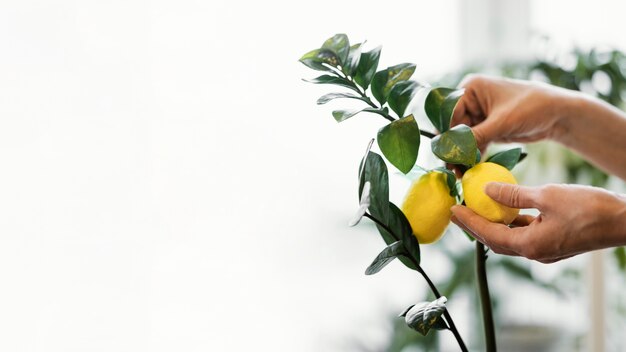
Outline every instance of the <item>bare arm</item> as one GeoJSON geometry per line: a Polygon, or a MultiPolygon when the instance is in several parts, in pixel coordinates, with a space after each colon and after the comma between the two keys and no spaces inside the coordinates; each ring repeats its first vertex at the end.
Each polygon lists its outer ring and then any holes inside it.
{"type": "Polygon", "coordinates": [[[565,99],[564,108],[566,112],[561,121],[562,130],[554,136],[554,139],[579,153],[585,158],[600,168],[625,180],[626,180],[626,116],[623,112],[603,101],[580,94],[565,99]]]}
{"type": "Polygon", "coordinates": [[[581,93],[539,83],[474,75],[465,79],[461,85],[466,89],[466,93],[455,110],[452,125],[463,123],[471,126],[481,149],[485,148],[490,142],[533,142],[545,139],[554,140],[574,150],[597,166],[626,180],[626,114],[606,103],[581,93]]]}

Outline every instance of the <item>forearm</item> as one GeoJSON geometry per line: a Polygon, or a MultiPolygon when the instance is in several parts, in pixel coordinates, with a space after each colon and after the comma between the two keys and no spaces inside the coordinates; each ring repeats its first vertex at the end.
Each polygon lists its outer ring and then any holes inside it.
{"type": "Polygon", "coordinates": [[[595,165],[608,172],[626,180],[626,116],[623,112],[612,106],[595,98],[588,97],[582,94],[577,94],[564,97],[562,115],[559,120],[558,131],[554,136],[555,140],[574,150],[595,165]]]}

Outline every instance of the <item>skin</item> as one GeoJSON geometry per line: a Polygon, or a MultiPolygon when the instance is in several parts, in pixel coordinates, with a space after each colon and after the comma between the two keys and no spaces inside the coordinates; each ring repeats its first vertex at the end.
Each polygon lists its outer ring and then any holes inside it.
{"type": "MultiPolygon", "coordinates": [[[[621,178],[626,180],[626,115],[619,110],[597,99],[575,92],[543,84],[473,75],[465,79],[460,85],[467,91],[455,110],[452,125],[465,124],[471,127],[482,151],[492,142],[520,142],[524,143],[548,140],[556,141],[575,151],[598,167],[621,178]]],[[[520,215],[514,222],[512,227],[490,222],[464,206],[452,206],[453,222],[470,233],[497,253],[520,256],[546,263],[552,263],[581,253],[604,248],[626,245],[626,197],[598,188],[585,186],[552,184],[539,187],[529,187],[489,182],[485,190],[490,197],[506,206],[518,208],[534,208],[540,211],[540,216],[520,215]]]]}

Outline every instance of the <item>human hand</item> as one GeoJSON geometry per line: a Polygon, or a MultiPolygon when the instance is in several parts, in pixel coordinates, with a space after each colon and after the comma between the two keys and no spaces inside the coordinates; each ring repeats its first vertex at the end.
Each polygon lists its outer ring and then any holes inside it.
{"type": "Polygon", "coordinates": [[[488,246],[496,253],[517,256],[522,256],[545,263],[552,263],[582,253],[598,249],[622,245],[626,245],[626,198],[599,188],[574,185],[548,185],[540,187],[529,187],[493,182],[487,185],[485,192],[496,201],[507,206],[517,208],[537,208],[541,213],[536,217],[525,215],[519,215],[512,225],[517,227],[509,227],[503,224],[493,223],[478,215],[465,206],[454,205],[451,209],[453,213],[452,221],[463,229],[474,235],[477,240],[488,246]]]}
{"type": "Polygon", "coordinates": [[[465,89],[465,93],[455,109],[452,120],[451,125],[465,124],[471,127],[480,149],[484,150],[490,142],[532,142],[544,139],[554,139],[561,132],[560,121],[567,112],[565,108],[567,99],[576,94],[570,91],[545,84],[491,77],[480,75],[469,75],[459,85],[465,89]]]}

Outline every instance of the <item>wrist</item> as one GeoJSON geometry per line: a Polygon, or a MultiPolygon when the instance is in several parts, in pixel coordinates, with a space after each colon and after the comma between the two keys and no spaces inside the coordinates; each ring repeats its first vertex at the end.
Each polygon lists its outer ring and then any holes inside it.
{"type": "Polygon", "coordinates": [[[583,111],[587,109],[590,103],[589,98],[578,92],[562,89],[557,97],[554,97],[552,106],[556,110],[553,112],[554,122],[550,139],[565,145],[570,145],[569,140],[575,138],[577,126],[579,126],[582,118],[583,120],[587,114],[583,111]]]}

